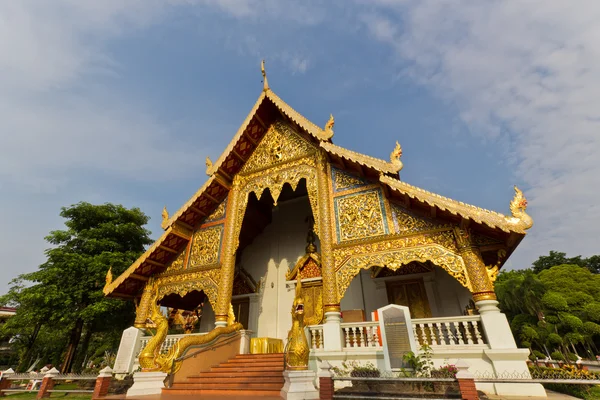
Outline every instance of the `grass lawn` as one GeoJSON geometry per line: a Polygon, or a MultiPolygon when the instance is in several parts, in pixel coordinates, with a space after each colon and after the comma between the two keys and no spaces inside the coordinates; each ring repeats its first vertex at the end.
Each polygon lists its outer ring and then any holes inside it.
{"type": "MultiPolygon", "coordinates": [[[[50,398],[54,399],[75,400],[91,400],[91,393],[65,393],[55,392],[50,394],[50,398]]],[[[7,397],[11,400],[35,400],[37,395],[37,391],[30,391],[32,392],[14,393],[7,393],[7,397]]],[[[78,389],[78,385],[75,383],[63,383],[55,385],[54,389],[59,390],[73,390],[78,389]]]]}

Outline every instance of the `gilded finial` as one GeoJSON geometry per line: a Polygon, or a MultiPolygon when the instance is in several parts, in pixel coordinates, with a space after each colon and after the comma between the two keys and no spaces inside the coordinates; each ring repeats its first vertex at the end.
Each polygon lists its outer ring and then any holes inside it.
{"type": "Polygon", "coordinates": [[[402,155],[402,150],[401,146],[398,141],[396,141],[396,145],[394,149],[391,153],[390,156],[390,160],[391,164],[395,167],[396,172],[398,172],[403,169],[403,164],[401,160],[400,159],[402,155]]]}
{"type": "Polygon", "coordinates": [[[162,211],[162,220],[161,227],[164,229],[166,229],[169,218],[169,214],[165,205],[162,211]]]}
{"type": "Polygon", "coordinates": [[[107,271],[106,278],[106,285],[107,285],[111,284],[113,279],[112,272],[112,267],[109,267],[109,270],[107,271]]]}
{"type": "Polygon", "coordinates": [[[514,186],[515,195],[510,203],[510,208],[512,216],[509,220],[512,224],[518,225],[525,230],[529,229],[533,224],[533,220],[526,212],[528,204],[527,200],[524,195],[522,191],[516,186],[514,186]]]}
{"type": "Polygon", "coordinates": [[[332,138],[334,134],[333,128],[335,123],[334,117],[331,113],[328,121],[327,121],[323,130],[324,135],[326,140],[328,140],[332,138]]]}
{"type": "Polygon", "coordinates": [[[212,175],[214,171],[213,170],[213,164],[209,156],[207,156],[205,161],[207,169],[206,168],[206,173],[209,177],[210,176],[212,175]]]}
{"type": "Polygon", "coordinates": [[[263,90],[265,91],[269,90],[269,87],[266,74],[265,65],[265,61],[264,58],[261,62],[261,71],[263,78],[263,90]]]}

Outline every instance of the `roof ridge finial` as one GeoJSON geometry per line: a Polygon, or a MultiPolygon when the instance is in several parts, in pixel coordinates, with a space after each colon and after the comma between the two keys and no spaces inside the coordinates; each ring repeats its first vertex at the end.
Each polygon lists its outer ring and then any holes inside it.
{"type": "Polygon", "coordinates": [[[333,129],[335,122],[334,118],[332,114],[330,114],[329,120],[328,120],[323,129],[323,133],[325,138],[325,140],[329,140],[333,137],[334,133],[333,129]]]}
{"type": "Polygon", "coordinates": [[[269,90],[268,80],[267,79],[265,67],[265,61],[264,58],[261,62],[261,71],[263,78],[263,91],[265,91],[269,90]]]}

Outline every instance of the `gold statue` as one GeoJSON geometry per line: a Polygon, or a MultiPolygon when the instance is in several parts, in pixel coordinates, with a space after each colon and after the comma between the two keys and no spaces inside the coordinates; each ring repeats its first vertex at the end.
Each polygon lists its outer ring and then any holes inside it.
{"type": "Polygon", "coordinates": [[[295,296],[291,311],[292,317],[292,326],[288,334],[288,345],[286,357],[286,369],[293,370],[308,370],[309,349],[307,340],[304,329],[304,300],[302,292],[302,285],[300,277],[298,277],[295,296]]]}
{"type": "Polygon", "coordinates": [[[106,278],[106,285],[110,285],[108,284],[112,283],[113,278],[112,273],[112,267],[109,267],[109,270],[107,271],[106,278]]]}
{"type": "Polygon", "coordinates": [[[398,141],[396,141],[396,145],[394,149],[391,153],[390,156],[390,160],[391,164],[395,167],[396,172],[398,172],[403,169],[403,164],[400,159],[402,155],[402,149],[398,141]]]}
{"type": "Polygon", "coordinates": [[[205,161],[207,169],[206,168],[206,173],[209,177],[210,176],[214,173],[213,168],[213,164],[209,156],[207,156],[205,161]]]}
{"type": "Polygon", "coordinates": [[[166,229],[168,224],[169,216],[166,206],[165,205],[162,211],[162,218],[161,227],[164,229],[166,229]]]}
{"type": "Polygon", "coordinates": [[[510,203],[510,209],[512,214],[512,218],[508,218],[508,221],[513,224],[518,226],[524,230],[531,228],[533,224],[532,218],[526,213],[526,209],[528,205],[527,201],[521,190],[514,186],[515,194],[514,198],[510,203]]]}
{"type": "Polygon", "coordinates": [[[506,255],[506,251],[505,249],[501,249],[497,251],[498,260],[497,258],[497,263],[494,265],[486,266],[486,271],[489,278],[492,283],[496,281],[499,271],[500,264],[501,264],[503,260],[506,255]]]}
{"type": "Polygon", "coordinates": [[[334,118],[332,114],[330,114],[330,117],[325,126],[323,130],[326,140],[328,140],[332,138],[334,134],[333,128],[335,123],[334,118]]]}
{"type": "Polygon", "coordinates": [[[151,313],[146,322],[146,328],[156,328],[156,333],[148,342],[139,355],[139,362],[143,372],[153,372],[160,371],[168,373],[174,373],[178,371],[181,366],[181,361],[175,362],[188,347],[195,345],[202,345],[212,341],[221,335],[228,334],[241,330],[244,327],[239,323],[235,323],[232,306],[230,304],[230,314],[227,327],[219,327],[204,335],[189,335],[182,338],[173,345],[166,354],[161,354],[160,349],[168,333],[169,326],[168,319],[162,313],[158,304],[158,289],[154,288],[155,294],[151,304],[151,313]]]}

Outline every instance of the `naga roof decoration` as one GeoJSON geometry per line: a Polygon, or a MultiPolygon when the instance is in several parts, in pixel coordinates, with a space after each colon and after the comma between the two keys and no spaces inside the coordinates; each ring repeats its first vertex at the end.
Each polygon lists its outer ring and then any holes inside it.
{"type": "Polygon", "coordinates": [[[331,156],[343,162],[343,159],[365,168],[372,180],[379,176],[380,181],[394,191],[429,205],[489,227],[500,229],[505,232],[522,234],[533,225],[533,221],[525,212],[527,203],[521,191],[515,188],[516,193],[511,205],[512,217],[473,206],[438,195],[400,181],[398,174],[403,165],[401,161],[402,149],[398,143],[391,153],[389,162],[346,149],[332,143],[334,120],[332,114],[323,128],[318,127],[287,104],[269,88],[263,63],[260,68],[263,75],[263,90],[254,105],[229,144],[215,163],[206,159],[208,180],[172,217],[163,209],[161,227],[166,230],[157,241],[134,263],[124,272],[114,280],[107,281],[104,290],[105,295],[132,297],[142,289],[149,277],[164,270],[190,242],[193,232],[225,199],[230,189],[233,178],[245,164],[271,124],[283,116],[293,122],[331,156]]]}
{"type": "Polygon", "coordinates": [[[515,196],[509,205],[512,213],[512,218],[497,212],[484,209],[458,201],[433,193],[385,175],[380,175],[380,181],[388,186],[393,190],[425,203],[429,205],[473,221],[479,224],[484,224],[492,228],[498,228],[507,233],[513,232],[522,234],[533,225],[533,221],[530,216],[525,213],[527,203],[521,191],[515,186],[515,196]]]}
{"type": "Polygon", "coordinates": [[[379,171],[381,173],[390,174],[394,174],[398,173],[400,169],[398,166],[384,160],[366,155],[346,149],[329,142],[321,142],[319,145],[329,153],[337,155],[339,157],[379,171]]]}

